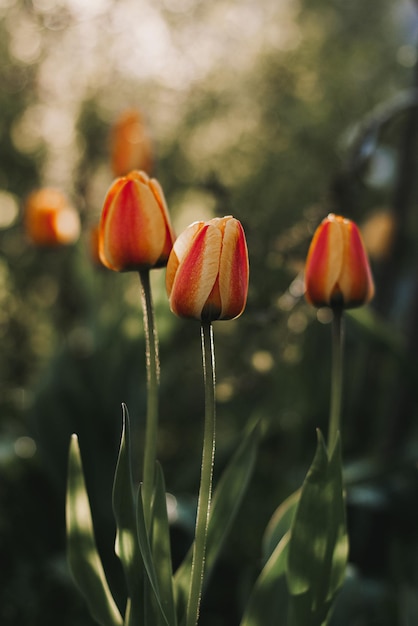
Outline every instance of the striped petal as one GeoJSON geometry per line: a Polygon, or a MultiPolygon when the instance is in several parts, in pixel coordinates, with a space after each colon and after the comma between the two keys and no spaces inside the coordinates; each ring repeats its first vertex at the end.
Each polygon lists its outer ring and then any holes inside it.
{"type": "Polygon", "coordinates": [[[219,319],[232,319],[238,317],[244,310],[246,304],[248,289],[249,273],[248,252],[244,232],[242,226],[239,221],[233,218],[228,218],[225,224],[223,243],[220,262],[219,277],[219,288],[222,307],[219,319]]]}
{"type": "Polygon", "coordinates": [[[161,186],[156,179],[150,179],[149,185],[160,208],[165,224],[165,236],[163,248],[159,258],[156,264],[156,266],[166,265],[175,240],[175,235],[172,227],[169,213],[164,194],[161,186]]]}
{"type": "Polygon", "coordinates": [[[222,241],[222,232],[215,226],[206,223],[198,230],[187,249],[183,248],[184,240],[177,248],[175,243],[175,253],[179,263],[172,286],[170,297],[170,305],[174,313],[182,317],[200,319],[205,305],[212,290],[218,275],[222,241]]]}
{"type": "Polygon", "coordinates": [[[316,231],[310,246],[306,263],[305,274],[306,299],[312,304],[317,307],[330,305],[341,272],[343,253],[343,235],[339,221],[332,219],[330,215],[322,223],[316,231]]]}
{"type": "Polygon", "coordinates": [[[180,261],[182,261],[191,245],[198,231],[204,226],[204,221],[199,222],[195,222],[184,230],[175,241],[167,263],[166,274],[166,288],[168,296],[170,297],[175,277],[180,261]]]}
{"type": "Polygon", "coordinates": [[[339,285],[344,301],[344,306],[348,308],[353,307],[357,307],[370,301],[374,294],[374,285],[367,257],[360,233],[356,225],[351,221],[344,230],[344,262],[341,274],[339,278],[339,285]]]}

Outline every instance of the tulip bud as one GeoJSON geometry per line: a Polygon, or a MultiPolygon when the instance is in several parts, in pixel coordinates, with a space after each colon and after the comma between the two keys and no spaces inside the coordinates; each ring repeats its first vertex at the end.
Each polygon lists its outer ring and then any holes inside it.
{"type": "Polygon", "coordinates": [[[340,216],[329,214],[322,222],[315,233],[310,246],[306,262],[305,275],[306,298],[309,303],[319,307],[323,306],[349,308],[358,307],[370,301],[374,294],[374,285],[367,256],[359,230],[355,223],[340,216]]]}
{"type": "Polygon", "coordinates": [[[24,223],[27,236],[33,244],[40,246],[51,247],[75,243],[79,237],[80,231],[80,220],[78,212],[71,206],[63,193],[57,189],[49,188],[42,188],[31,193],[28,197],[25,205],[24,216],[24,223]]]}
{"type": "Polygon", "coordinates": [[[142,170],[150,174],[153,167],[153,154],[152,143],[141,115],[138,110],[128,110],[123,113],[113,126],[111,135],[110,150],[111,165],[114,175],[118,177],[123,176],[134,170],[142,170]]]}
{"type": "Polygon", "coordinates": [[[99,235],[99,255],[102,262],[106,267],[115,271],[127,271],[158,267],[166,265],[174,240],[174,236],[163,192],[159,184],[155,179],[150,179],[144,172],[134,171],[126,176],[116,179],[111,186],[105,199],[100,222],[99,235]]]}
{"type": "Polygon", "coordinates": [[[206,222],[196,222],[190,225],[179,237],[174,244],[167,266],[166,284],[171,310],[180,317],[193,318],[204,321],[233,319],[242,314],[246,304],[248,290],[249,270],[248,254],[244,231],[239,221],[230,216],[215,218],[206,222]]]}

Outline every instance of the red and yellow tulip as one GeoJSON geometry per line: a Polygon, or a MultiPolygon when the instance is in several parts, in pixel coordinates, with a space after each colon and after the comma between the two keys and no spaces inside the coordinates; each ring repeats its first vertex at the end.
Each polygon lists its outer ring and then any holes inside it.
{"type": "Polygon", "coordinates": [[[133,170],[141,170],[151,174],[153,167],[153,151],[152,142],[140,111],[133,109],[122,113],[115,123],[112,129],[110,143],[110,151],[111,167],[114,175],[118,177],[126,175],[133,170]]]}
{"type": "Polygon", "coordinates": [[[26,234],[29,240],[35,245],[43,247],[53,247],[75,243],[78,239],[80,234],[80,220],[79,215],[75,208],[71,206],[67,198],[60,190],[46,187],[32,192],[28,197],[25,205],[24,214],[24,223],[26,234]]]}
{"type": "Polygon", "coordinates": [[[166,284],[171,310],[180,317],[192,318],[204,321],[225,320],[235,318],[242,314],[246,304],[248,290],[249,272],[248,253],[244,231],[239,221],[230,216],[215,218],[206,222],[201,221],[191,224],[176,240],[167,265],[166,284]]]}
{"type": "Polygon", "coordinates": [[[166,203],[162,189],[158,182],[154,179],[150,179],[145,172],[133,171],[126,176],[116,179],[111,186],[106,196],[101,217],[99,231],[99,255],[103,264],[110,269],[117,271],[127,271],[158,267],[166,265],[174,240],[174,233],[172,229],[166,203]]]}
{"type": "Polygon", "coordinates": [[[359,230],[355,223],[345,218],[330,213],[322,222],[315,233],[310,246],[306,262],[305,275],[306,298],[308,302],[318,307],[326,306],[333,307],[352,308],[360,306],[370,301],[374,294],[374,285],[368,259],[359,230]]]}

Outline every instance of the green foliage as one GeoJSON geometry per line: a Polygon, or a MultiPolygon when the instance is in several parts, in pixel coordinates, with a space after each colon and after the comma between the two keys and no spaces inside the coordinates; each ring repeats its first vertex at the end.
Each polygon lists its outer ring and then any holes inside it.
{"type": "Polygon", "coordinates": [[[94,534],[89,502],[84,479],[77,437],[73,436],[70,447],[69,458],[67,501],[68,556],[72,574],[77,585],[86,600],[92,615],[101,626],[122,626],[123,621],[109,588],[97,549],[94,534]]]}
{"type": "Polygon", "coordinates": [[[346,530],[340,443],[339,437],[330,458],[319,430],[316,454],[301,489],[290,496],[275,512],[266,531],[264,546],[267,560],[254,586],[248,605],[245,610],[241,626],[320,626],[328,624],[328,617],[337,593],[344,583],[348,553],[348,539],[346,530]]]}
{"type": "Polygon", "coordinates": [[[119,456],[114,479],[113,498],[113,509],[117,527],[115,550],[122,563],[125,575],[130,603],[130,616],[128,626],[138,622],[143,612],[144,600],[141,591],[144,587],[143,564],[137,533],[136,513],[134,501],[134,490],[132,476],[129,419],[125,406],[124,408],[123,425],[119,456]]]}
{"type": "Polygon", "coordinates": [[[291,535],[286,573],[289,590],[291,597],[289,611],[289,626],[295,626],[302,623],[307,625],[320,626],[325,623],[336,594],[344,583],[348,551],[348,541],[342,479],[341,447],[339,437],[332,453],[328,454],[321,434],[318,430],[318,441],[316,454],[305,480],[291,528],[291,535]]]}
{"type": "MultiPolygon", "coordinates": [[[[191,550],[185,557],[174,578],[171,567],[171,551],[164,476],[158,463],[157,468],[150,527],[147,525],[140,487],[136,494],[133,485],[129,416],[125,405],[123,411],[123,426],[119,456],[115,473],[113,493],[113,507],[116,523],[116,552],[122,563],[127,585],[127,606],[123,625],[130,626],[138,622],[143,624],[177,626],[177,615],[181,624],[184,617],[190,581],[191,550]]],[[[114,626],[122,622],[109,590],[95,543],[93,529],[77,439],[73,437],[70,453],[67,507],[67,525],[71,570],[78,586],[86,598],[93,617],[103,626],[114,626]],[[119,616],[119,623],[112,614],[112,606],[119,616]],[[89,515],[85,522],[86,509],[89,515]]],[[[228,465],[215,492],[209,521],[206,565],[204,575],[206,580],[210,577],[222,547],[235,520],[253,470],[260,434],[260,425],[256,424],[250,429],[228,465]]]]}
{"type": "MultiPolygon", "coordinates": [[[[205,582],[209,580],[226,539],[237,516],[250,479],[253,472],[261,432],[261,426],[258,422],[250,429],[228,464],[215,490],[209,518],[204,576],[205,582]]],[[[185,557],[175,574],[175,586],[178,606],[182,613],[185,611],[192,563],[192,546],[185,557]]]]}

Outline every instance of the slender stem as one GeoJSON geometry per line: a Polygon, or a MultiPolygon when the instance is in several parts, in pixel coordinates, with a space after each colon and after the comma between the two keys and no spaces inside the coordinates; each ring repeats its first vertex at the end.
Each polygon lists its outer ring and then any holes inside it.
{"type": "Polygon", "coordinates": [[[343,308],[333,308],[332,335],[332,362],[331,385],[331,394],[328,438],[328,448],[330,454],[335,446],[337,434],[340,429],[341,411],[343,384],[343,308]]]}
{"type": "Polygon", "coordinates": [[[190,588],[187,609],[186,626],[196,626],[198,622],[200,604],[203,582],[208,524],[212,492],[212,481],[215,446],[215,363],[213,335],[213,329],[211,323],[202,322],[201,330],[203,365],[205,392],[205,418],[201,473],[193,553],[190,588]]]}
{"type": "Polygon", "coordinates": [[[143,311],[146,354],[147,386],[147,402],[146,425],[145,444],[143,466],[143,489],[142,489],[145,518],[148,528],[150,523],[151,503],[154,485],[154,480],[157,442],[158,416],[159,357],[157,332],[155,324],[150,282],[150,269],[144,269],[139,272],[141,283],[141,296],[143,311]]]}

